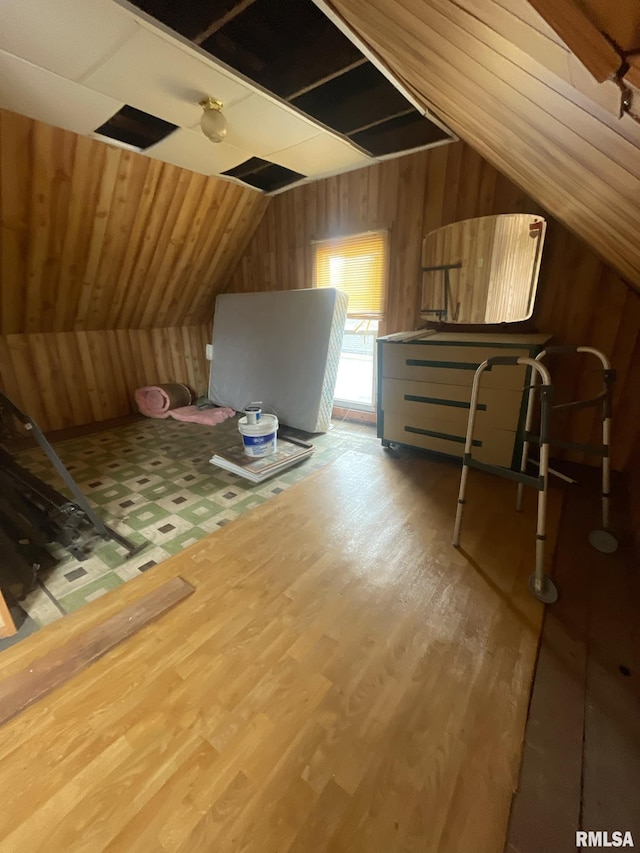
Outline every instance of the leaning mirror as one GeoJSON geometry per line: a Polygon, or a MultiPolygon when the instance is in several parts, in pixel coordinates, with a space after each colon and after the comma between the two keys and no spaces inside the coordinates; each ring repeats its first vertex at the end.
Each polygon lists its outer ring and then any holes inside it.
{"type": "Polygon", "coordinates": [[[505,214],[477,218],[453,223],[426,234],[423,243],[420,314],[422,318],[452,323],[483,324],[521,321],[529,318],[533,312],[546,226],[546,222],[542,217],[529,214],[505,214]]]}

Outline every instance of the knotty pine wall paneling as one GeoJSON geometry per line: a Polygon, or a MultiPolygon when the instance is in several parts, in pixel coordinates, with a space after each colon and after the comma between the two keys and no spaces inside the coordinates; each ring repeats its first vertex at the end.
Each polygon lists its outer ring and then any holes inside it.
{"type": "Polygon", "coordinates": [[[630,461],[628,476],[628,488],[629,510],[629,528],[632,533],[632,544],[639,558],[640,556],[640,439],[639,439],[630,461]]]}
{"type": "Polygon", "coordinates": [[[133,391],[140,386],[165,382],[183,382],[199,394],[207,394],[209,363],[205,358],[205,345],[210,342],[211,328],[207,325],[171,328],[40,333],[0,336],[0,388],[43,429],[48,431],[125,416],[134,412],[133,391]]]}
{"type": "Polygon", "coordinates": [[[209,363],[204,358],[216,296],[223,288],[269,202],[263,194],[223,180],[191,172],[8,112],[0,110],[0,388],[47,430],[115,418],[133,412],[133,390],[141,385],[167,381],[186,382],[198,393],[207,392],[209,363]]]}
{"type": "Polygon", "coordinates": [[[201,175],[8,112],[0,110],[0,334],[110,329],[193,326],[211,319],[217,293],[223,288],[269,202],[264,194],[218,178],[201,175]]]}
{"type": "MultiPolygon", "coordinates": [[[[618,470],[628,465],[635,439],[640,436],[640,295],[632,289],[583,242],[568,231],[521,190],[463,143],[453,143],[299,187],[274,197],[232,277],[228,289],[239,292],[312,286],[311,240],[387,227],[390,233],[390,274],[386,321],[387,333],[419,326],[419,270],[423,235],[450,222],[497,213],[532,213],[544,216],[548,224],[533,326],[553,333],[558,343],[595,345],[609,355],[618,372],[615,395],[613,463],[618,470]]],[[[569,358],[552,364],[561,395],[567,400],[596,394],[598,377],[589,363],[569,358]]],[[[601,441],[601,425],[593,409],[575,411],[561,426],[563,435],[585,443],[601,441]]],[[[573,460],[584,461],[582,454],[571,454],[573,460]]]]}

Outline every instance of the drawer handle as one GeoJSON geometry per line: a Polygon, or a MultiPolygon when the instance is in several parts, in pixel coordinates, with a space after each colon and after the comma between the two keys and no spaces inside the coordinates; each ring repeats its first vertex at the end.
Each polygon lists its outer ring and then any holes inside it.
{"type": "MultiPolygon", "coordinates": [[[[470,403],[440,398],[435,398],[406,394],[404,394],[404,400],[407,401],[418,402],[452,407],[468,409],[470,408],[470,403]]],[[[477,404],[477,411],[487,411],[487,405],[485,404],[477,404]]]]}
{"type": "Polygon", "coordinates": [[[479,366],[479,363],[459,362],[453,362],[417,359],[406,359],[405,362],[407,366],[420,366],[437,368],[454,369],[474,371],[475,372],[479,366]]]}
{"type": "MultiPolygon", "coordinates": [[[[411,433],[425,435],[431,437],[455,442],[464,444],[466,440],[464,436],[459,436],[408,426],[403,426],[405,431],[411,433]]],[[[482,441],[474,439],[472,442],[473,446],[482,447],[483,445],[482,441]]]]}

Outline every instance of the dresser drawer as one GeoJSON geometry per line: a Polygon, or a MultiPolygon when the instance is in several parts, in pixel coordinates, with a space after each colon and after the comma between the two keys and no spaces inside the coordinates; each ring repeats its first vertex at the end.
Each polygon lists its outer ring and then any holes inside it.
{"type": "MultiPolygon", "coordinates": [[[[477,346],[461,346],[423,343],[417,344],[399,343],[382,343],[382,377],[454,385],[471,386],[475,372],[480,363],[491,357],[500,356],[529,357],[529,349],[523,347],[511,349],[487,345],[477,346]]],[[[526,366],[498,366],[484,373],[481,384],[487,388],[523,389],[526,380],[527,370],[526,366]]]]}
{"type": "MultiPolygon", "coordinates": [[[[422,427],[401,416],[396,412],[385,413],[383,424],[383,439],[461,458],[464,452],[466,424],[459,430],[452,429],[451,423],[445,420],[433,419],[427,427],[422,427]]],[[[516,435],[516,430],[500,429],[488,424],[482,425],[477,423],[474,432],[474,445],[472,449],[473,457],[485,463],[507,467],[511,467],[516,435]]]]}
{"type": "MultiPolygon", "coordinates": [[[[427,426],[434,420],[446,421],[465,433],[469,414],[471,391],[471,386],[453,385],[394,379],[383,379],[381,383],[382,394],[381,407],[384,412],[396,412],[405,418],[405,422],[420,426],[427,426]]],[[[476,425],[488,424],[506,429],[517,429],[522,403],[522,392],[516,390],[486,388],[482,382],[478,399],[478,410],[476,416],[476,425]]]]}

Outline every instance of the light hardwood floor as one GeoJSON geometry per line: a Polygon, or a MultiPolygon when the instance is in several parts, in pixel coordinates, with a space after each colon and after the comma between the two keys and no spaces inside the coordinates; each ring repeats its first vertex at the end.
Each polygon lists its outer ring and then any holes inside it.
{"type": "MultiPolygon", "coordinates": [[[[194,594],[0,729],[0,850],[59,851],[287,851],[499,853],[503,848],[511,798],[516,782],[542,609],[526,589],[533,562],[533,499],[522,516],[513,510],[514,485],[472,471],[461,554],[450,546],[459,475],[458,465],[413,458],[394,459],[381,450],[377,455],[350,453],[176,557],[5,652],[1,661],[5,675],[16,672],[173,576],[180,575],[196,588],[194,594]]],[[[555,538],[561,495],[551,499],[551,544],[555,538]]]]}

